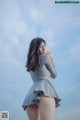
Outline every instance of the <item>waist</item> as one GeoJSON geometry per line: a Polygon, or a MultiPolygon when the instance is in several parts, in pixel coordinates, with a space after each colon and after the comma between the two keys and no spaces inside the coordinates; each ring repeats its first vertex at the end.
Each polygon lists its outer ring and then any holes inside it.
{"type": "Polygon", "coordinates": [[[46,77],[38,77],[34,79],[33,78],[33,82],[37,82],[43,80],[48,80],[48,78],[46,77]]]}

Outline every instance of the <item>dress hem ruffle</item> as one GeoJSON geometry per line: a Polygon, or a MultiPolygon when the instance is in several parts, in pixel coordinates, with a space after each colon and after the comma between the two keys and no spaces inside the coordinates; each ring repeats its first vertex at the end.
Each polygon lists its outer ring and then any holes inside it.
{"type": "Polygon", "coordinates": [[[44,91],[40,90],[36,91],[35,89],[33,92],[34,93],[36,97],[33,99],[31,103],[26,104],[22,106],[25,111],[27,107],[34,104],[38,105],[40,101],[40,96],[44,96],[54,98],[55,100],[55,107],[57,107],[61,104],[58,103],[62,100],[54,96],[53,97],[45,94],[44,91]]]}

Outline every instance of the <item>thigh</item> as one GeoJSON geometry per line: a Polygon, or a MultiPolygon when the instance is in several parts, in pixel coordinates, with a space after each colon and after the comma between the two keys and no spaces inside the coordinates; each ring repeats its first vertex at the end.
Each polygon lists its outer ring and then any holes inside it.
{"type": "Polygon", "coordinates": [[[33,104],[35,105],[31,105],[27,107],[27,112],[29,119],[30,120],[40,120],[39,110],[37,105],[33,104]]]}
{"type": "Polygon", "coordinates": [[[40,98],[39,109],[41,120],[53,120],[54,118],[55,102],[54,98],[47,97],[45,96],[41,96],[40,98]]]}

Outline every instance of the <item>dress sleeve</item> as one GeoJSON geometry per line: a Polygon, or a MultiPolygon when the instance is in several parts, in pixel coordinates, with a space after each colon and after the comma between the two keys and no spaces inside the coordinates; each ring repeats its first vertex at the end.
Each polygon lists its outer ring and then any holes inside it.
{"type": "Polygon", "coordinates": [[[55,65],[53,65],[51,60],[49,56],[47,55],[42,55],[42,57],[40,57],[40,61],[44,64],[45,64],[47,69],[48,69],[51,74],[52,79],[53,78],[56,78],[57,74],[55,67],[55,65]]]}

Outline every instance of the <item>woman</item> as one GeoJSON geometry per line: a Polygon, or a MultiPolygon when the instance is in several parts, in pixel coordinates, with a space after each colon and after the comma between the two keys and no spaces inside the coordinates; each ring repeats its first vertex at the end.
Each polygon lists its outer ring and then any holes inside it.
{"type": "Polygon", "coordinates": [[[50,54],[50,52],[46,52],[45,49],[46,44],[45,40],[44,40],[41,38],[35,38],[31,41],[28,54],[27,59],[26,67],[28,72],[29,72],[34,83],[30,89],[23,103],[23,109],[26,110],[29,118],[29,120],[53,120],[54,118],[54,113],[55,107],[59,106],[59,103],[60,99],[57,94],[51,83],[49,82],[49,78],[52,77],[54,79],[56,76],[56,72],[54,64],[52,58],[50,54]]]}

